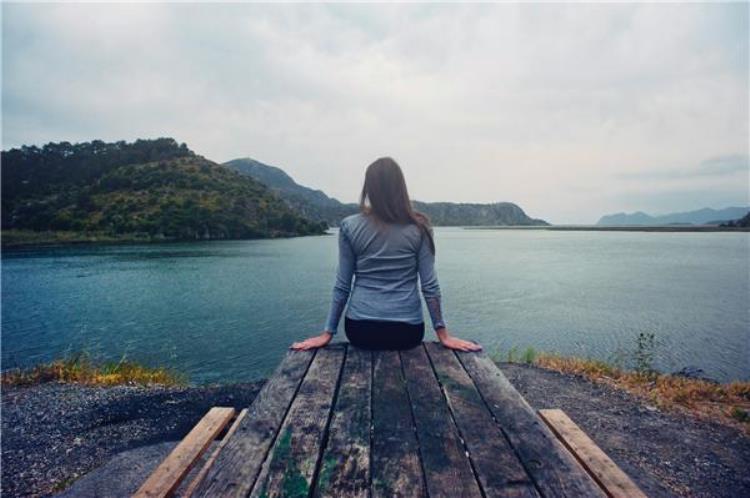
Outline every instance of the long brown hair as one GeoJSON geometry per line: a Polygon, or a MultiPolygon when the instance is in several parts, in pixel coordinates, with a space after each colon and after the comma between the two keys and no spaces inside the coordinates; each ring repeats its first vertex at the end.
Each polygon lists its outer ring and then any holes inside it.
{"type": "Polygon", "coordinates": [[[413,209],[408,193],[402,170],[395,160],[389,157],[381,157],[368,166],[366,172],[360,199],[360,211],[367,215],[373,215],[377,221],[388,223],[401,223],[417,225],[427,238],[431,252],[435,255],[435,245],[429,218],[424,214],[413,209]],[[365,204],[369,200],[369,207],[365,204]]]}

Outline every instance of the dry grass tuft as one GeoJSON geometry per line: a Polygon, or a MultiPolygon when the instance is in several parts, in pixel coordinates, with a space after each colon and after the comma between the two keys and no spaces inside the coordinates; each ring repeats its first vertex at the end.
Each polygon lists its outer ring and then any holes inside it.
{"type": "Polygon", "coordinates": [[[579,375],[597,382],[602,382],[625,390],[633,394],[646,399],[660,407],[670,409],[682,409],[699,416],[742,428],[750,435],[750,382],[734,382],[722,384],[700,379],[695,379],[649,371],[645,372],[629,371],[610,365],[603,361],[568,357],[546,353],[536,355],[534,365],[564,373],[579,375]]]}
{"type": "Polygon", "coordinates": [[[141,365],[134,362],[124,360],[99,364],[92,362],[88,356],[82,353],[73,355],[64,359],[57,360],[28,369],[14,369],[2,373],[2,386],[26,386],[49,382],[79,383],[81,384],[110,386],[124,384],[142,384],[183,385],[187,382],[183,375],[166,368],[160,367],[154,368],[141,365]]]}

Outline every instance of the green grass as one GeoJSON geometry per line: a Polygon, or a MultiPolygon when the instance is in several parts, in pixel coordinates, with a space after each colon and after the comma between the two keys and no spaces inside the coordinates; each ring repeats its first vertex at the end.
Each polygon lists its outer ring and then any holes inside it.
{"type": "Polygon", "coordinates": [[[50,382],[75,383],[93,385],[107,385],[133,384],[148,385],[152,384],[169,385],[185,385],[187,381],[185,376],[171,369],[163,367],[149,367],[123,358],[116,362],[95,362],[85,353],[76,353],[54,361],[26,369],[15,369],[2,372],[2,386],[27,386],[50,382]]]}

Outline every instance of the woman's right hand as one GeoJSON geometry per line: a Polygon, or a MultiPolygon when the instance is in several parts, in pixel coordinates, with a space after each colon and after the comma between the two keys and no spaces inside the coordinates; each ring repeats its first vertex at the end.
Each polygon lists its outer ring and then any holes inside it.
{"type": "Polygon", "coordinates": [[[436,332],[441,343],[444,347],[452,349],[464,351],[478,351],[482,350],[482,346],[480,344],[455,337],[450,334],[447,328],[439,328],[436,332]]]}

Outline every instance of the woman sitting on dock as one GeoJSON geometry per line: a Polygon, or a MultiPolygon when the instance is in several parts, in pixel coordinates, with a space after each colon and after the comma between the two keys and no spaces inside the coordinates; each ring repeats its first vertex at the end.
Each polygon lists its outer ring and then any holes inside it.
{"type": "Polygon", "coordinates": [[[357,347],[374,350],[395,350],[408,349],[419,345],[424,337],[424,319],[417,283],[418,276],[433,326],[439,340],[445,347],[465,351],[481,350],[480,344],[451,336],[442,315],[440,288],[434,267],[435,247],[433,232],[427,217],[413,209],[401,168],[391,157],[379,158],[368,166],[360,200],[360,213],[348,216],[341,221],[338,237],[339,261],[332,302],[323,333],[292,344],[291,349],[304,350],[321,347],[329,343],[336,332],[342,311],[349,300],[345,318],[345,332],[350,343],[357,347]]]}

